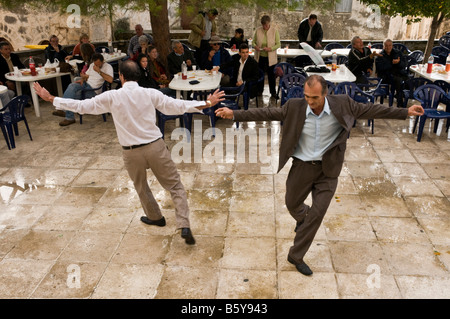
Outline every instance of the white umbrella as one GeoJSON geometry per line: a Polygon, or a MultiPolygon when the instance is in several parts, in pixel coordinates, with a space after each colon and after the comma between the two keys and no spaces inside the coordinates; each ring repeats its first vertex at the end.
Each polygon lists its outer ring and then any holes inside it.
{"type": "Polygon", "coordinates": [[[315,64],[318,65],[325,65],[325,64],[319,52],[318,53],[315,49],[305,42],[301,42],[301,46],[304,50],[310,57],[315,64]]]}

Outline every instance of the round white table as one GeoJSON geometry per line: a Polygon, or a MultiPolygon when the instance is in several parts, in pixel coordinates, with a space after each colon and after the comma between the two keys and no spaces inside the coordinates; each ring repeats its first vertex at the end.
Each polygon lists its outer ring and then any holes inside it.
{"type": "MultiPolygon", "coordinates": [[[[3,94],[7,92],[8,90],[8,88],[6,86],[0,85],[0,94],[3,94]]],[[[2,102],[0,98],[0,108],[3,108],[2,102]]]]}
{"type": "Polygon", "coordinates": [[[337,70],[336,71],[332,71],[328,73],[318,73],[308,72],[308,67],[305,68],[305,70],[308,75],[309,76],[315,74],[320,75],[326,80],[333,83],[349,82],[353,82],[357,80],[356,79],[355,75],[344,65],[346,64],[341,64],[337,70]]]}
{"type": "Polygon", "coordinates": [[[187,77],[186,81],[181,78],[181,74],[179,74],[177,78],[172,79],[169,84],[169,88],[176,90],[176,98],[179,99],[181,98],[181,92],[184,92],[184,99],[186,99],[186,95],[188,91],[209,91],[219,88],[222,74],[219,72],[215,75],[208,73],[203,70],[197,70],[195,71],[188,71],[187,77]],[[200,83],[196,84],[191,84],[188,82],[196,80],[200,83]]]}
{"type": "MultiPolygon", "coordinates": [[[[17,76],[13,73],[9,73],[5,74],[6,79],[16,82],[17,96],[22,95],[21,82],[28,82],[29,84],[36,115],[38,117],[40,117],[40,111],[39,98],[35,91],[33,87],[33,82],[41,80],[44,80],[52,78],[56,78],[57,87],[58,95],[63,96],[61,77],[65,75],[71,75],[71,72],[58,72],[60,73],[53,72],[55,73],[43,74],[39,74],[35,76],[27,75],[23,75],[17,76]]],[[[37,72],[40,68],[36,68],[37,72]]]]}

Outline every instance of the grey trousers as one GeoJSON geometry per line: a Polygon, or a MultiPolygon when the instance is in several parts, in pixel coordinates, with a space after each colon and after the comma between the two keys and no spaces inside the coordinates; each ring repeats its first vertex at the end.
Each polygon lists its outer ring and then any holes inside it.
{"type": "Polygon", "coordinates": [[[163,217],[160,208],[151,191],[147,179],[147,169],[151,169],[153,173],[162,187],[170,192],[175,208],[176,220],[177,228],[190,228],[189,217],[189,211],[186,192],[181,182],[175,163],[172,161],[170,153],[164,141],[160,139],[152,143],[135,149],[127,150],[123,150],[123,158],[125,166],[137,192],[146,216],[151,220],[158,220],[163,217]]]}
{"type": "Polygon", "coordinates": [[[296,159],[294,160],[286,182],[286,205],[292,217],[296,220],[298,225],[293,246],[290,248],[289,255],[295,262],[302,263],[305,255],[314,239],[336,190],[338,178],[331,178],[324,175],[321,164],[313,164],[296,159]],[[303,203],[308,196],[310,192],[312,195],[312,203],[311,207],[303,203]]]}

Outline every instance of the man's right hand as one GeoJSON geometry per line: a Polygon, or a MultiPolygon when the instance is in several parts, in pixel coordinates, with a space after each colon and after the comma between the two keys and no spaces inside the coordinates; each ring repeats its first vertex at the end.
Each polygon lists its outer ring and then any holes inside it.
{"type": "Polygon", "coordinates": [[[230,109],[226,107],[224,107],[217,109],[215,112],[216,115],[221,117],[222,118],[229,119],[233,119],[234,117],[233,110],[230,109]]]}

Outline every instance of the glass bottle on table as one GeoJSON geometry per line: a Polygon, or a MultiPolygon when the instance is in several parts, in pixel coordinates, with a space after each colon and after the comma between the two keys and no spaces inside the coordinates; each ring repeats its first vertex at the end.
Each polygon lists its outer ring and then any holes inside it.
{"type": "Polygon", "coordinates": [[[182,75],[182,79],[185,80],[187,79],[187,66],[185,61],[184,60],[181,67],[182,75]]]}
{"type": "Polygon", "coordinates": [[[446,72],[450,72],[450,52],[446,60],[446,72]]]}
{"type": "Polygon", "coordinates": [[[430,55],[429,59],[428,60],[426,73],[432,73],[432,69],[434,61],[434,59],[433,55],[430,55]]]}

